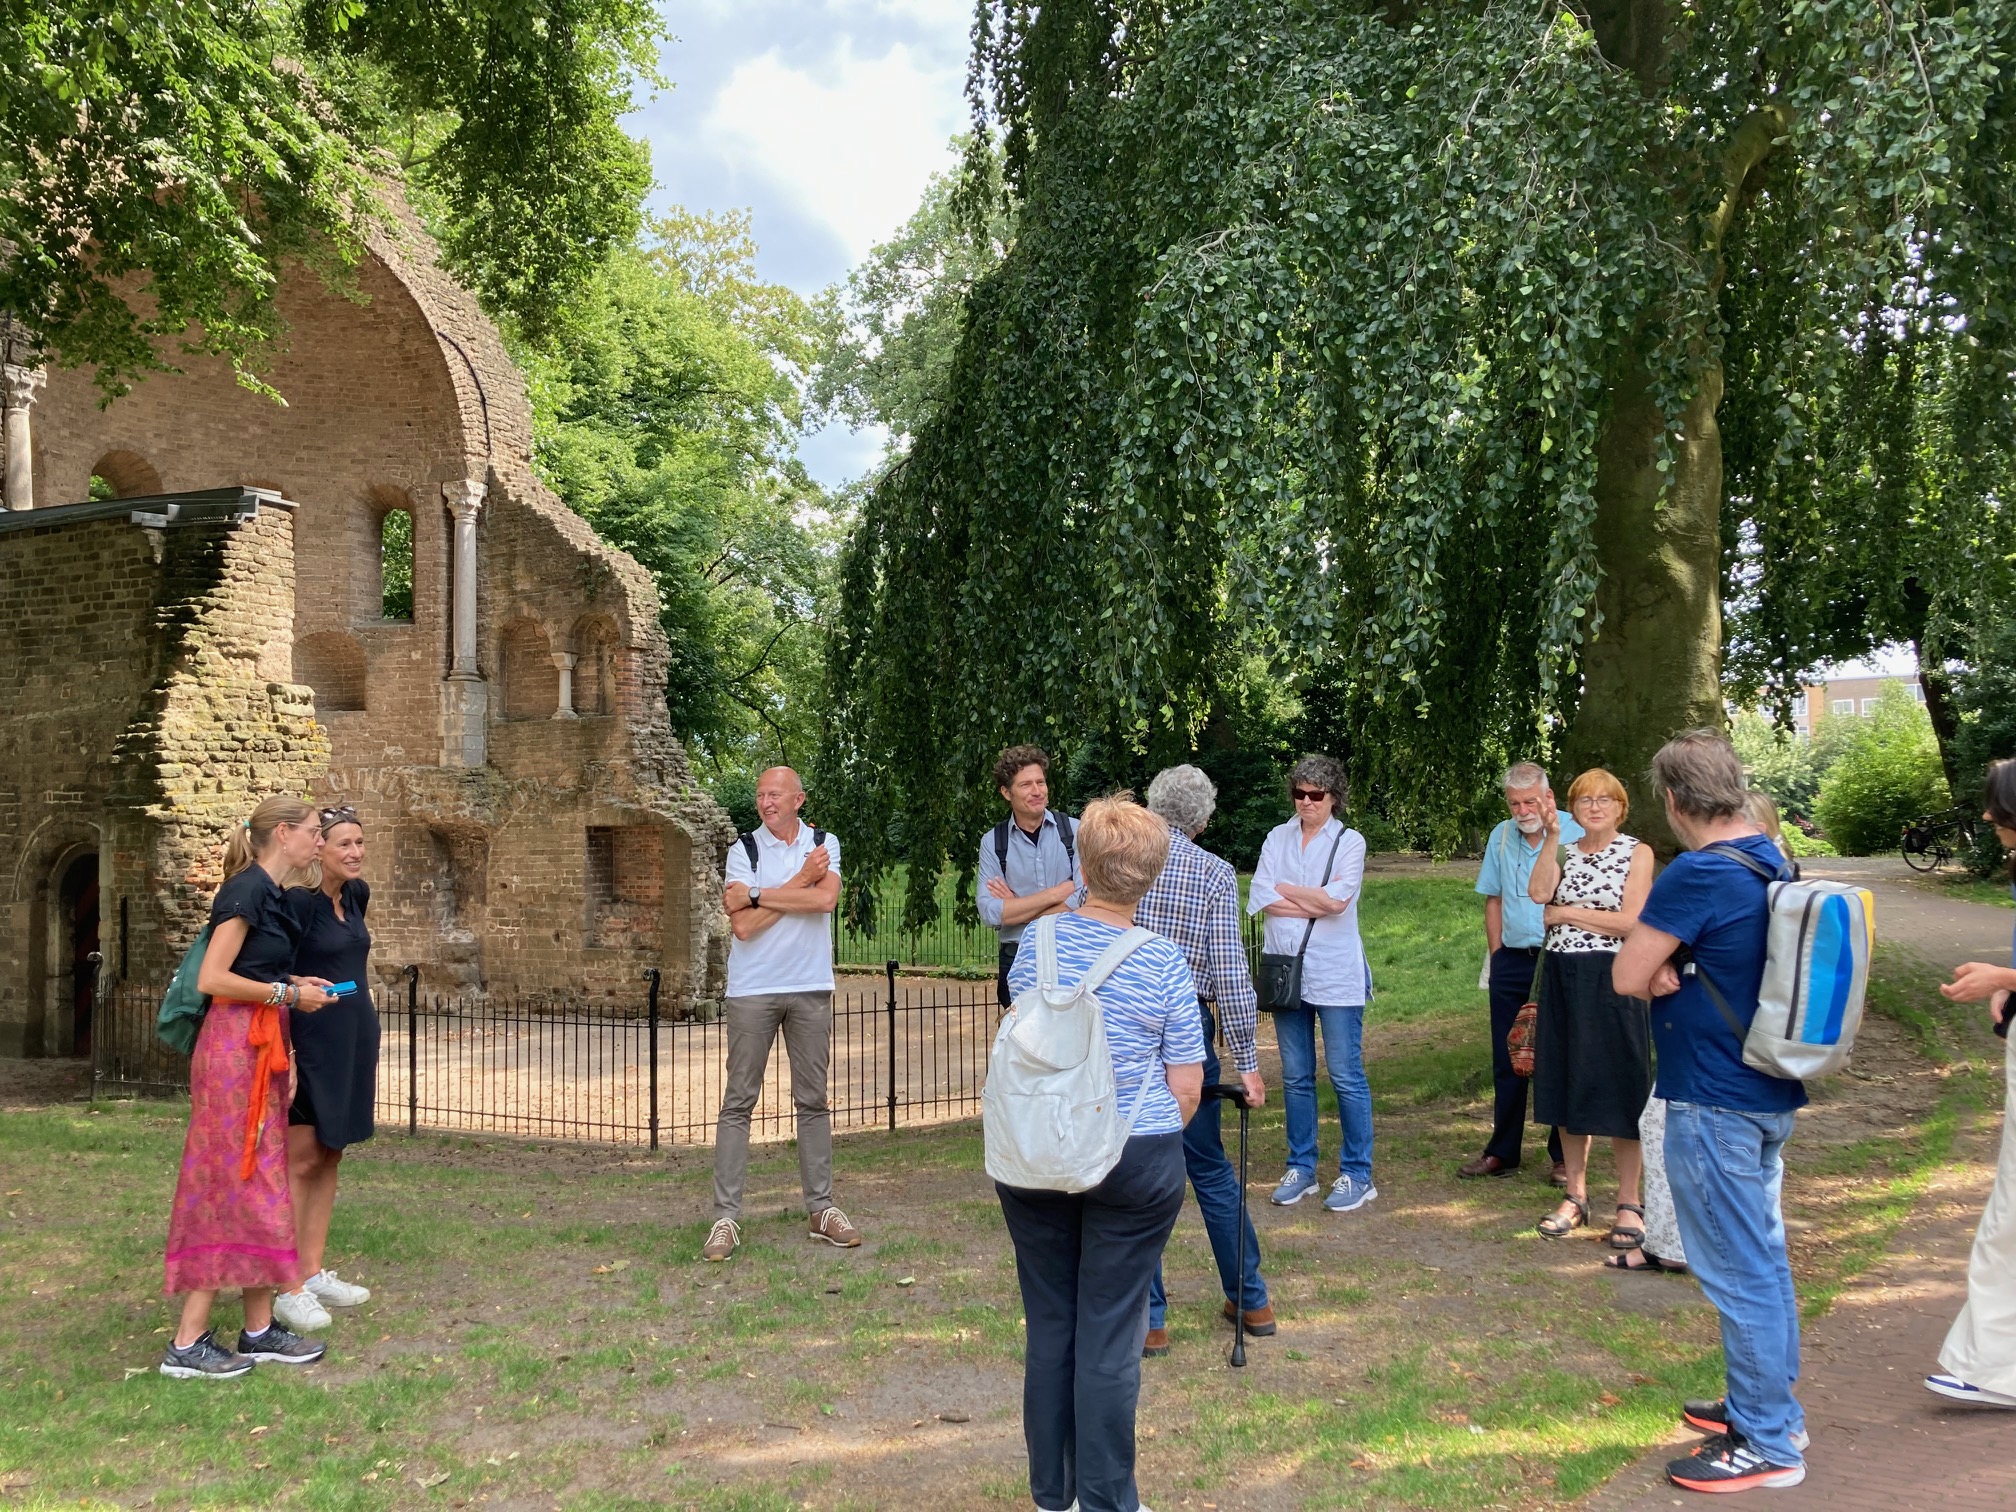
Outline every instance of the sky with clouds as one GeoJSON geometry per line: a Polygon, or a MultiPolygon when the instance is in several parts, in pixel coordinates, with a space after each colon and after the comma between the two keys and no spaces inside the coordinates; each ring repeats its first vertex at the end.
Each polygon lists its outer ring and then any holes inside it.
{"type": "MultiPolygon", "coordinates": [[[[641,100],[628,126],[649,141],[658,186],[653,202],[711,211],[750,209],[762,274],[811,297],[836,280],[908,218],[931,175],[953,164],[948,140],[965,125],[964,81],[973,0],[660,0],[670,39],[662,49],[660,69],[671,86],[641,100]]],[[[809,437],[799,450],[813,476],[831,486],[860,476],[880,454],[879,434],[850,434],[842,425],[809,437]]]]}

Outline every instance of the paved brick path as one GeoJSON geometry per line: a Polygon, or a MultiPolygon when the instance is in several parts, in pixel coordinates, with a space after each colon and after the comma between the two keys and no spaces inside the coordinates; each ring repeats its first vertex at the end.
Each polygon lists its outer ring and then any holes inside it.
{"type": "MultiPolygon", "coordinates": [[[[2016,1413],[1967,1408],[1928,1393],[1921,1385],[1964,1298],[1966,1259],[1991,1180],[2001,1119],[1991,1114],[1964,1141],[1965,1160],[1935,1177],[1889,1256],[1841,1293],[1826,1316],[1803,1331],[1804,1375],[1800,1388],[1812,1438],[1806,1483],[1792,1490],[1746,1494],[1772,1509],[1825,1508],[1832,1512],[2005,1512],[2016,1509],[2016,1413]]],[[[1929,896],[1906,881],[1882,876],[1874,859],[1827,869],[1877,890],[1879,938],[1909,945],[1943,966],[1965,959],[2007,960],[2011,912],[1929,896]]],[[[1588,1502],[1589,1512],[1669,1512],[1674,1506],[1712,1504],[1712,1499],[1678,1490],[1663,1479],[1663,1466],[1701,1440],[1677,1424],[1671,1443],[1618,1477],[1588,1502]]],[[[1808,864],[1808,875],[1821,874],[1826,863],[1808,864]]]]}

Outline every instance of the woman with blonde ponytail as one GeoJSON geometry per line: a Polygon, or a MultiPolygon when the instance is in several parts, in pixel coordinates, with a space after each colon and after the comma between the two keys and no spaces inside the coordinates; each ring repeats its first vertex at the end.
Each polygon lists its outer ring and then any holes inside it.
{"type": "Polygon", "coordinates": [[[210,1000],[191,1060],[191,1114],[168,1234],[164,1291],[184,1296],[179,1324],[159,1368],[165,1376],[203,1379],[242,1376],[258,1361],[303,1365],[322,1358],[325,1346],[299,1337],[273,1319],[273,1293],[300,1280],[288,1178],[286,1131],[289,1094],[288,1014],[321,1009],[329,982],[293,975],[301,928],[285,906],[281,880],[313,862],[321,843],[320,817],[309,803],[292,797],[267,798],[231,833],[224,850],[225,878],[210,907],[210,935],[196,985],[210,1000]],[[242,1288],[244,1323],[235,1351],[217,1343],[209,1315],[219,1289],[242,1288]]]}

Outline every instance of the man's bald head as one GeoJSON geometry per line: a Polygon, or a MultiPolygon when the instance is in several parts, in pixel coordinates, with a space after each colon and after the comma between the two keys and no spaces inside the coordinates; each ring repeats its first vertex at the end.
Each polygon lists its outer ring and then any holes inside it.
{"type": "Polygon", "coordinates": [[[798,774],[786,765],[765,769],[759,776],[756,787],[756,810],[765,827],[779,839],[788,842],[795,840],[797,833],[797,818],[805,800],[805,790],[798,774]]]}

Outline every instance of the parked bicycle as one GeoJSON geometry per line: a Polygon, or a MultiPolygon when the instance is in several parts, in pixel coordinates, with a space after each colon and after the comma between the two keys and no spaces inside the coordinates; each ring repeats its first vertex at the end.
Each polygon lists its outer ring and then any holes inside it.
{"type": "Polygon", "coordinates": [[[1975,843],[1975,818],[1965,807],[1957,807],[1944,813],[1926,816],[1909,822],[1902,827],[1900,847],[1905,863],[1918,872],[1931,872],[1953,859],[1956,854],[1972,850],[1975,843]]]}

